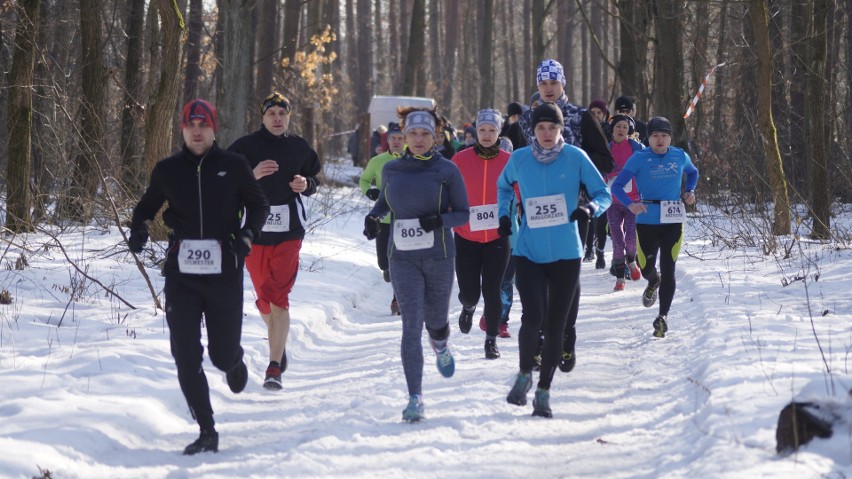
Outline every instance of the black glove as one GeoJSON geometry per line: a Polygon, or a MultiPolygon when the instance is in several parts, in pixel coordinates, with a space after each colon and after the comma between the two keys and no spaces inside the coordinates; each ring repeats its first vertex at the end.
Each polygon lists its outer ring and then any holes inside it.
{"type": "Polygon", "coordinates": [[[373,240],[379,235],[380,227],[380,220],[378,217],[371,215],[367,215],[365,218],[365,227],[363,231],[364,236],[369,240],[373,240]]]}
{"type": "Polygon", "coordinates": [[[573,222],[575,221],[580,222],[589,222],[597,208],[591,203],[586,203],[578,206],[570,215],[569,220],[573,222]]]}
{"type": "Polygon", "coordinates": [[[379,198],[380,194],[380,190],[377,188],[371,188],[369,189],[368,189],[366,193],[365,193],[368,198],[374,201],[375,201],[379,198]]]}
{"type": "Polygon", "coordinates": [[[135,231],[131,231],[127,241],[130,251],[137,254],[141,253],[148,239],[148,234],[147,230],[137,230],[135,231]]]}
{"type": "Polygon", "coordinates": [[[510,236],[512,233],[512,227],[511,229],[512,224],[511,219],[507,216],[501,216],[499,219],[499,226],[497,231],[499,236],[503,238],[510,236]]]}
{"type": "Polygon", "coordinates": [[[440,215],[428,215],[419,217],[419,222],[422,229],[427,232],[430,232],[442,226],[443,222],[440,215]]]}
{"type": "Polygon", "coordinates": [[[242,258],[244,258],[249,255],[254,235],[251,229],[242,228],[232,243],[232,248],[235,254],[242,258]]]}

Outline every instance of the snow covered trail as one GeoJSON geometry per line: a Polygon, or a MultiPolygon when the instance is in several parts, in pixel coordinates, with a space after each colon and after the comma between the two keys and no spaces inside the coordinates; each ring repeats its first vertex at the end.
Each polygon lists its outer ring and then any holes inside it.
{"type": "MultiPolygon", "coordinates": [[[[457,364],[455,377],[444,379],[437,371],[424,332],[424,397],[427,419],[414,425],[400,421],[407,396],[400,358],[400,318],[389,316],[390,289],[375,265],[374,243],[363,241],[361,211],[329,220],[304,241],[302,266],[292,298],[292,326],[283,391],[270,393],[261,387],[267,360],[266,330],[254,306],[250,282],[246,276],[243,340],[249,372],[248,388],[238,396],[230,393],[222,374],[205,361],[220,438],[220,453],[183,457],[181,451],[198,433],[178,387],[162,313],[154,314],[145,286],[131,262],[112,259],[87,259],[89,271],[108,278],[138,310],[129,312],[93,288],[67,312],[62,327],[56,327],[67,302],[68,267],[50,250],[31,255],[28,269],[8,272],[0,285],[10,290],[17,301],[0,312],[0,477],[33,477],[41,466],[57,478],[308,477],[518,478],[529,477],[839,477],[852,475],[852,435],[842,433],[830,441],[818,441],[793,457],[779,458],[774,452],[777,412],[807,383],[827,376],[811,326],[802,280],[781,287],[779,277],[808,276],[811,309],[819,315],[814,324],[828,363],[835,372],[849,374],[852,307],[847,291],[850,254],[816,246],[809,254],[819,271],[802,259],[779,263],[757,253],[724,252],[706,245],[692,226],[678,265],[678,286],[665,339],[653,338],[651,324],[658,310],[640,305],[645,281],[628,282],[625,292],[612,292],[614,277],[583,263],[576,369],[568,375],[557,371],[552,390],[553,419],[531,417],[532,406],[509,405],[505,399],[517,372],[520,301],[516,295],[510,323],[511,339],[498,339],[502,359],[484,360],[484,333],[477,327],[481,303],[469,335],[460,334],[456,323],[460,308],[454,290],[450,309],[451,345],[457,364]]],[[[118,244],[116,232],[75,236],[80,251],[118,244]]],[[[162,289],[162,279],[151,269],[152,277],[162,289]]]]}

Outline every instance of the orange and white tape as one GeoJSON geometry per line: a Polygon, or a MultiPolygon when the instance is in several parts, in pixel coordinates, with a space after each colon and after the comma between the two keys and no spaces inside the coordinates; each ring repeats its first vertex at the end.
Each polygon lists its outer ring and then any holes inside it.
{"type": "Polygon", "coordinates": [[[689,117],[693,112],[706,85],[717,67],[725,66],[726,62],[723,62],[712,67],[704,79],[696,94],[690,103],[686,112],[683,118],[685,119],[689,117]]]}

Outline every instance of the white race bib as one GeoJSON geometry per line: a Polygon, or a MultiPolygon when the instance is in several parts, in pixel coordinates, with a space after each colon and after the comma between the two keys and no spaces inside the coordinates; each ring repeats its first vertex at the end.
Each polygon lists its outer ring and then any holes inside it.
{"type": "Polygon", "coordinates": [[[182,240],[179,247],[178,262],[180,272],[190,274],[220,274],[222,271],[222,250],[220,244],[217,240],[182,240]]]}
{"type": "Polygon", "coordinates": [[[431,232],[425,232],[420,225],[419,219],[398,219],[394,221],[393,228],[393,238],[395,247],[402,251],[425,249],[431,248],[434,244],[434,234],[431,232]]]}
{"type": "Polygon", "coordinates": [[[660,223],[684,223],[686,220],[686,213],[684,204],[679,201],[660,201],[660,223]]]}
{"type": "Polygon", "coordinates": [[[552,195],[530,198],[526,199],[524,203],[525,212],[528,228],[537,228],[555,226],[567,224],[569,217],[565,198],[563,194],[552,195]]]}
{"type": "Polygon", "coordinates": [[[290,213],[289,205],[285,204],[283,205],[274,205],[270,206],[270,212],[262,231],[269,232],[289,232],[289,211],[290,213]]]}
{"type": "Polygon", "coordinates": [[[480,231],[484,230],[495,229],[499,227],[498,214],[498,204],[487,204],[489,205],[474,206],[470,207],[469,224],[471,231],[480,231]]]}

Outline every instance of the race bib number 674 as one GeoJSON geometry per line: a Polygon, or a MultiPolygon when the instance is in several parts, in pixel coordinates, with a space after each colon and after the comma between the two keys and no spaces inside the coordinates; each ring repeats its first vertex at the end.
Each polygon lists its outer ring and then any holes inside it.
{"type": "Polygon", "coordinates": [[[686,220],[686,211],[683,203],[679,201],[660,201],[660,223],[684,223],[686,220]]]}

